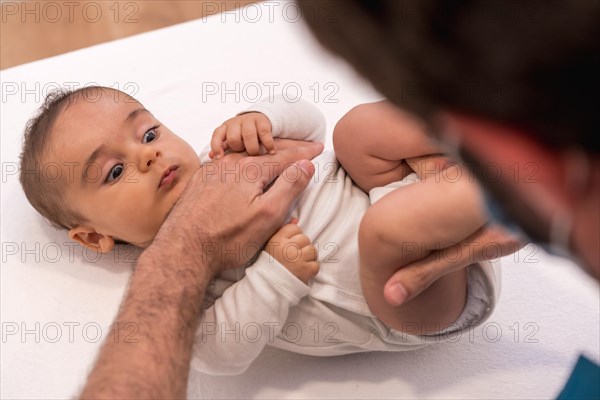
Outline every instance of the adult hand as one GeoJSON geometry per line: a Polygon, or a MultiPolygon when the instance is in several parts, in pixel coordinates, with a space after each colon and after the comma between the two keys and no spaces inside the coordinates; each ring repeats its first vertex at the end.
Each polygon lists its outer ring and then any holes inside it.
{"type": "Polygon", "coordinates": [[[474,263],[501,257],[515,252],[525,245],[514,236],[510,234],[503,228],[497,225],[486,225],[465,240],[452,246],[432,252],[427,257],[409,264],[399,269],[386,283],[384,290],[384,297],[389,304],[397,306],[415,297],[438,279],[446,274],[466,267],[474,263]],[[401,285],[407,295],[404,300],[398,302],[396,285],[401,285]]]}
{"type": "Polygon", "coordinates": [[[165,242],[180,248],[182,253],[203,257],[202,261],[214,274],[224,269],[243,265],[256,255],[270,236],[282,225],[292,202],[305,188],[314,172],[314,167],[309,160],[322,152],[323,147],[321,143],[276,139],[278,153],[252,157],[244,153],[232,153],[205,164],[193,177],[155,239],[156,246],[163,247],[165,242]],[[281,175],[266,193],[264,188],[281,175]]]}
{"type": "Polygon", "coordinates": [[[214,275],[224,268],[240,265],[250,258],[253,251],[257,251],[283,222],[290,204],[307,185],[315,168],[308,160],[319,154],[323,148],[322,144],[283,141],[277,145],[277,154],[250,157],[239,154],[232,154],[210,164],[194,175],[152,243],[140,256],[123,303],[113,326],[115,331],[113,336],[124,340],[107,340],[81,394],[80,398],[185,398],[192,346],[205,289],[214,275]],[[267,193],[264,188],[281,173],[283,179],[278,179],[267,193]],[[135,330],[135,338],[127,340],[131,333],[131,327],[135,330]]]}

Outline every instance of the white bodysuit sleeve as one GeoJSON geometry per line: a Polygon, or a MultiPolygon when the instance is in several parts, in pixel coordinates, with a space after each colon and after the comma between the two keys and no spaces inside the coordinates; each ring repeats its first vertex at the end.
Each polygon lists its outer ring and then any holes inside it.
{"type": "Polygon", "coordinates": [[[228,288],[214,304],[203,312],[196,335],[192,358],[192,367],[204,373],[212,375],[235,375],[243,373],[262,351],[267,344],[272,343],[283,327],[289,312],[289,308],[296,305],[309,291],[309,287],[301,281],[264,250],[257,261],[250,267],[246,269],[246,276],[228,288]]]}
{"type": "MultiPolygon", "coordinates": [[[[301,100],[293,103],[286,100],[283,96],[279,95],[271,99],[264,99],[240,113],[239,115],[251,112],[259,112],[264,114],[271,121],[273,137],[277,138],[325,142],[326,122],[324,116],[317,107],[307,101],[301,100]]],[[[201,162],[204,163],[210,161],[208,154],[210,150],[210,142],[199,155],[201,162]]]]}
{"type": "Polygon", "coordinates": [[[286,100],[283,96],[279,95],[270,100],[268,99],[262,100],[238,115],[250,112],[260,112],[267,116],[272,125],[273,138],[293,139],[298,140],[324,142],[325,138],[326,123],[323,115],[317,107],[310,103],[301,99],[293,103],[286,100]]]}

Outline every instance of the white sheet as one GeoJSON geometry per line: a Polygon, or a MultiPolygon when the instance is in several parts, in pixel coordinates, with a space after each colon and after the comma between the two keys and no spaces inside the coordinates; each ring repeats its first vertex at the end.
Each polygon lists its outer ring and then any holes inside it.
{"type": "MultiPolygon", "coordinates": [[[[2,323],[1,398],[67,398],[74,395],[84,380],[102,340],[96,337],[99,329],[103,338],[111,336],[109,329],[130,273],[127,252],[111,253],[98,260],[78,246],[70,246],[65,234],[47,226],[27,203],[19,185],[16,172],[22,129],[39,104],[48,88],[58,85],[85,85],[94,82],[132,92],[166,124],[200,151],[215,126],[257,97],[257,87],[267,96],[270,86],[279,92],[283,87],[291,98],[299,87],[304,97],[317,103],[326,116],[330,130],[341,115],[356,104],[381,98],[343,63],[324,53],[294,16],[294,9],[279,1],[227,14],[202,19],[2,71],[1,136],[2,174],[2,220],[1,315],[2,323]],[[223,89],[234,89],[222,99],[223,89]],[[215,86],[219,93],[210,96],[215,86]]],[[[191,372],[189,394],[190,398],[554,398],[581,352],[599,362],[599,286],[566,260],[550,257],[530,247],[505,260],[503,293],[499,306],[489,322],[454,343],[444,343],[413,352],[397,354],[373,353],[325,359],[312,358],[270,349],[261,355],[249,372],[237,377],[215,378],[191,372]]]]}

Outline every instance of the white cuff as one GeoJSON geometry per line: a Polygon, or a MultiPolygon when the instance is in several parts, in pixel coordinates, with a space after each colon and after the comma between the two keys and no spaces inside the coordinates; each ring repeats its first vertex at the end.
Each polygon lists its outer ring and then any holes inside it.
{"type": "Polygon", "coordinates": [[[247,274],[257,273],[271,286],[281,293],[290,301],[291,305],[295,305],[310,292],[310,287],[305,284],[288,270],[272,256],[265,251],[262,251],[259,257],[254,264],[252,268],[247,270],[247,274]]]}
{"type": "Polygon", "coordinates": [[[324,116],[316,106],[304,100],[300,99],[293,103],[286,100],[281,94],[272,99],[265,99],[250,107],[237,115],[253,112],[258,112],[264,114],[271,122],[273,138],[277,138],[324,142],[326,129],[326,121],[324,116]]]}

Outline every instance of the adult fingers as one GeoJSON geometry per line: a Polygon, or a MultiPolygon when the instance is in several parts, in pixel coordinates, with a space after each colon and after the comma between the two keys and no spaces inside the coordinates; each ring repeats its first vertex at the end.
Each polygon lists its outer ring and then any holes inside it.
{"type": "Polygon", "coordinates": [[[268,209],[270,214],[276,216],[284,216],[290,208],[291,204],[307,186],[315,171],[314,165],[308,160],[301,160],[294,163],[284,170],[280,179],[277,179],[269,190],[256,198],[255,202],[257,206],[261,206],[266,210],[268,209]],[[289,179],[284,176],[295,176],[295,179],[289,179]]]}
{"type": "MultiPolygon", "coordinates": [[[[290,144],[288,140],[282,140],[277,142],[278,150],[276,154],[268,154],[256,157],[252,161],[260,166],[262,183],[265,187],[272,181],[280,175],[287,180],[292,180],[298,171],[295,169],[287,170],[293,163],[303,159],[311,159],[320,154],[323,150],[323,144],[314,142],[302,142],[294,141],[297,143],[290,144]]],[[[314,171],[314,166],[311,166],[312,170],[311,175],[314,171]]]]}
{"type": "MultiPolygon", "coordinates": [[[[440,251],[435,251],[428,256],[422,259],[409,264],[396,271],[386,283],[384,287],[384,297],[389,304],[393,306],[398,306],[415,297],[428,287],[435,281],[447,273],[466,267],[470,264],[461,256],[456,259],[440,256],[440,251]]],[[[449,251],[461,248],[462,244],[459,244],[443,249],[449,251]]]]}
{"type": "Polygon", "coordinates": [[[516,236],[510,234],[503,228],[497,225],[486,225],[464,241],[440,250],[433,252],[425,258],[407,265],[398,270],[386,283],[384,290],[384,297],[389,304],[396,306],[402,304],[418,295],[435,281],[446,274],[485,260],[495,259],[513,253],[524,245],[516,236]]]}
{"type": "Polygon", "coordinates": [[[480,260],[478,261],[502,257],[513,253],[520,249],[527,244],[518,237],[508,231],[500,225],[496,224],[489,224],[479,230],[473,239],[480,246],[477,246],[480,260]]]}
{"type": "MultiPolygon", "coordinates": [[[[248,156],[246,152],[240,152],[228,153],[219,159],[206,164],[200,170],[203,181],[211,178],[234,179],[245,187],[250,189],[257,196],[262,195],[266,187],[281,174],[282,179],[293,184],[299,178],[301,186],[303,179],[297,167],[287,169],[299,160],[314,158],[323,151],[323,143],[286,140],[279,140],[278,145],[279,151],[273,155],[269,154],[257,156],[248,156]]],[[[311,176],[314,172],[314,167],[309,161],[305,160],[311,172],[311,176]]]]}

